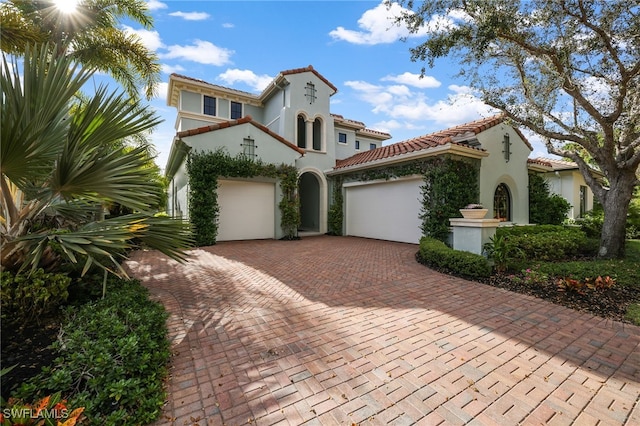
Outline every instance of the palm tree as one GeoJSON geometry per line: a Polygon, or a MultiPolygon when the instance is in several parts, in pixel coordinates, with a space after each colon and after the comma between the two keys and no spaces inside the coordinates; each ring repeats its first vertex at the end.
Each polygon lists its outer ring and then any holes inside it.
{"type": "Polygon", "coordinates": [[[121,19],[129,19],[138,23],[146,29],[152,29],[153,21],[144,0],[79,0],[73,13],[67,13],[58,7],[54,0],[9,0],[0,4],[0,46],[4,52],[21,55],[30,43],[47,41],[56,45],[59,53],[73,57],[80,64],[108,73],[124,86],[131,97],[138,97],[139,88],[144,88],[146,99],[152,99],[160,79],[160,66],[157,55],[145,47],[140,38],[117,27],[121,19]]]}
{"type": "Polygon", "coordinates": [[[45,45],[40,47],[27,47],[22,65],[23,79],[16,60],[8,61],[3,53],[1,82],[2,94],[1,118],[0,187],[0,257],[2,269],[17,270],[25,267],[54,269],[63,261],[82,265],[84,274],[93,264],[121,276],[126,275],[118,263],[126,250],[145,244],[179,260],[185,260],[184,249],[190,245],[190,231],[185,223],[165,217],[155,217],[150,207],[158,204],[159,190],[148,165],[147,148],[142,146],[125,149],[117,143],[154,126],[160,121],[150,109],[122,94],[109,93],[101,86],[94,96],[77,103],[75,95],[93,73],[87,67],[79,67],[71,57],[50,55],[55,49],[45,45]],[[104,205],[118,203],[131,209],[134,213],[104,220],[100,217],[104,205]]]}

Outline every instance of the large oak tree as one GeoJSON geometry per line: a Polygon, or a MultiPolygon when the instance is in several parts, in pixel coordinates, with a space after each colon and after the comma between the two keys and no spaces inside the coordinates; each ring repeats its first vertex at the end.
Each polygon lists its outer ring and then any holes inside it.
{"type": "Polygon", "coordinates": [[[542,137],[549,153],[569,158],[577,163],[587,183],[604,209],[605,216],[598,256],[605,258],[618,257],[624,254],[626,216],[635,186],[639,183],[637,173],[640,162],[640,3],[636,0],[530,0],[523,2],[508,0],[433,0],[418,2],[401,0],[407,11],[396,21],[413,32],[426,32],[426,41],[410,50],[412,60],[425,62],[433,68],[440,57],[453,56],[459,60],[459,72],[481,95],[484,102],[502,111],[516,124],[528,128],[542,137]],[[606,178],[603,183],[592,176],[586,157],[590,157],[606,178]]]}

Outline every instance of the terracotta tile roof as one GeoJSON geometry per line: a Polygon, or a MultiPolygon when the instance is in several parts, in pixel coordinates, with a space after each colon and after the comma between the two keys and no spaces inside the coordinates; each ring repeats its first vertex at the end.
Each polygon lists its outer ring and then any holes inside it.
{"type": "Polygon", "coordinates": [[[539,157],[532,160],[534,161],[541,162],[550,167],[555,171],[558,170],[565,170],[578,169],[578,165],[575,162],[557,159],[539,157]]]}
{"type": "Polygon", "coordinates": [[[390,139],[391,135],[388,133],[366,128],[365,124],[362,122],[344,118],[342,115],[330,113],[331,116],[336,124],[341,125],[355,129],[357,133],[364,134],[381,140],[390,139]]]}
{"type": "Polygon", "coordinates": [[[484,151],[483,149],[471,146],[462,140],[456,141],[456,139],[465,137],[472,134],[476,135],[481,132],[497,125],[505,120],[504,115],[498,115],[478,120],[453,127],[445,130],[384,146],[369,151],[363,152],[342,160],[337,160],[335,169],[366,163],[416,151],[432,149],[449,143],[462,146],[474,148],[480,151],[484,151]]]}
{"type": "Polygon", "coordinates": [[[282,71],[280,73],[282,76],[286,75],[297,74],[307,72],[311,72],[330,87],[335,92],[339,91],[331,82],[314,69],[312,65],[310,65],[304,68],[299,68],[282,71]]]}
{"type": "Polygon", "coordinates": [[[197,128],[179,132],[175,136],[180,139],[189,136],[193,136],[234,126],[248,123],[268,134],[280,142],[301,154],[305,154],[305,151],[294,144],[288,141],[281,136],[267,128],[267,127],[253,120],[251,116],[249,115],[236,120],[226,121],[207,126],[197,128]]]}
{"type": "Polygon", "coordinates": [[[528,164],[542,165],[543,166],[550,167],[551,169],[552,165],[552,164],[544,159],[542,158],[528,158],[527,161],[528,164]]]}

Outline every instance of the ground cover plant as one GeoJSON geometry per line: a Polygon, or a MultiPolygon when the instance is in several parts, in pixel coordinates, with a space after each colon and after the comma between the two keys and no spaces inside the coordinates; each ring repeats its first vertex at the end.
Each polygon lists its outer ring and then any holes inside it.
{"type": "Polygon", "coordinates": [[[628,240],[626,257],[619,259],[597,259],[596,255],[598,243],[597,239],[590,238],[581,229],[547,225],[548,226],[527,226],[507,228],[499,228],[493,241],[487,247],[487,253],[493,259],[495,272],[485,282],[494,286],[542,298],[575,309],[589,312],[604,317],[640,324],[638,312],[640,305],[640,241],[628,240]]]}
{"type": "Polygon", "coordinates": [[[22,406],[50,395],[59,395],[66,400],[69,408],[83,408],[84,424],[107,425],[129,425],[148,424],[158,417],[165,398],[163,383],[170,354],[165,322],[167,314],[161,305],[149,300],[147,291],[138,281],[113,279],[109,281],[107,296],[74,306],[68,306],[64,311],[64,316],[52,346],[53,360],[43,367],[40,373],[25,382],[12,393],[14,406],[22,406]]]}

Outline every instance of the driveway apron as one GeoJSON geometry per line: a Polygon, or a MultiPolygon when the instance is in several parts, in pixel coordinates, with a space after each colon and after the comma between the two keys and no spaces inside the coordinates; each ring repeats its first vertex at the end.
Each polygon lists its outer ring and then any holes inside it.
{"type": "Polygon", "coordinates": [[[191,261],[182,265],[152,250],[135,252],[125,265],[170,312],[168,324],[173,356],[167,385],[168,399],[157,425],[440,425],[640,425],[640,328],[582,313],[527,296],[435,272],[415,262],[416,245],[348,237],[317,236],[295,241],[249,241],[227,242],[191,251],[191,261]]]}

